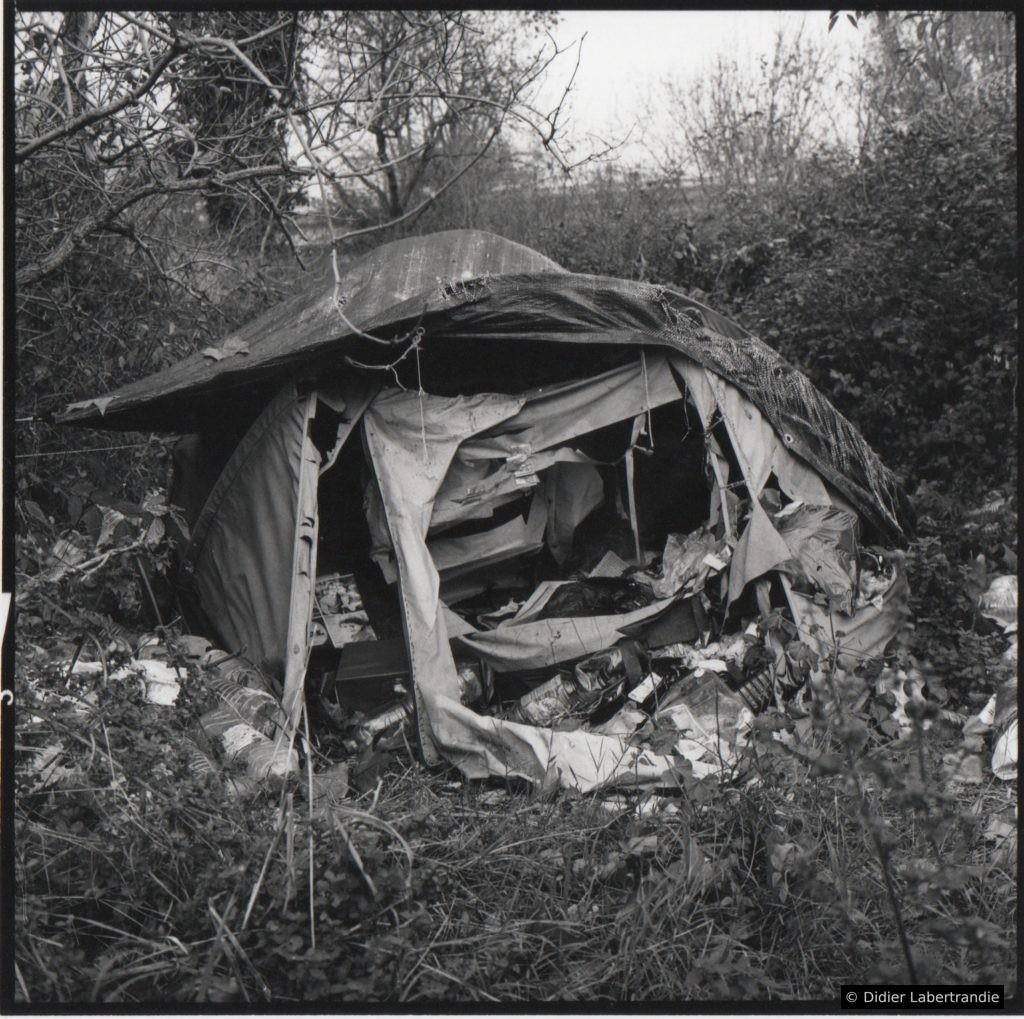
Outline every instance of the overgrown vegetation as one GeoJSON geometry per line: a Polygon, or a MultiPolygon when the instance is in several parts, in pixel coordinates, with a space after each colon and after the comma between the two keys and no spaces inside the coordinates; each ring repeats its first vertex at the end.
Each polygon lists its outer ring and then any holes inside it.
{"type": "Polygon", "coordinates": [[[186,736],[211,695],[202,672],[192,669],[177,707],[151,706],[131,684],[55,674],[50,656],[28,648],[19,663],[22,767],[18,792],[18,982],[25,1001],[102,1001],[577,1001],[834,999],[841,982],[905,982],[909,964],[921,982],[1012,984],[1015,834],[1013,790],[992,780],[961,784],[958,731],[923,702],[904,738],[894,741],[879,725],[893,710],[862,676],[832,674],[802,717],[771,710],[760,717],[745,754],[726,780],[681,777],[667,795],[603,800],[465,783],[454,774],[429,774],[402,752],[365,792],[337,802],[322,793],[308,805],[302,785],[240,801],[209,775],[195,777],[186,736]]]}
{"type": "MultiPolygon", "coordinates": [[[[19,15],[17,122],[17,594],[16,996],[25,1001],[573,1001],[831,999],[844,981],[1013,982],[1015,963],[1015,791],[973,764],[959,724],[1011,676],[1003,636],[975,610],[986,574],[1016,572],[1016,278],[1013,20],[998,12],[861,17],[872,41],[856,84],[860,113],[857,145],[789,145],[783,123],[770,159],[756,119],[731,125],[740,157],[730,163],[706,108],[703,180],[687,172],[687,147],[670,138],[659,170],[602,165],[551,184],[545,166],[494,127],[519,116],[544,136],[557,126],[526,108],[533,65],[503,46],[512,30],[538,40],[537,25],[479,24],[448,16],[324,15],[330,25],[271,15],[150,18],[151,33],[109,17],[19,15]],[[696,293],[775,345],[853,420],[913,493],[919,531],[906,553],[915,624],[885,667],[916,678],[910,705],[865,675],[825,670],[800,707],[762,715],[738,771],[719,784],[685,778],[659,798],[613,802],[467,783],[419,768],[404,749],[340,803],[307,799],[304,781],[247,800],[196,769],[184,738],[212,698],[207,674],[190,664],[177,707],[148,705],[135,685],[109,678],[141,631],[174,632],[153,614],[174,518],[164,501],[165,438],[61,430],[47,416],[70,398],[90,397],[173,362],[279,298],[322,252],[296,228],[312,222],[334,234],[371,229],[338,245],[342,260],[405,231],[477,226],[529,244],[574,271],[656,280],[696,293]],[[164,47],[183,46],[171,88],[70,131],[85,114],[146,83],[164,47]],[[322,92],[348,74],[349,94],[381,99],[378,127],[344,148],[362,123],[322,92]],[[296,57],[327,31],[351,60],[316,80],[296,57]],[[421,72],[411,107],[374,53],[400,54],[415,46],[421,72]],[[471,83],[482,104],[461,106],[445,98],[452,82],[471,83]],[[106,661],[103,676],[82,677],[69,668],[83,654],[106,661]],[[298,136],[316,140],[314,163],[299,156],[298,136]],[[486,40],[465,60],[465,37],[486,40]],[[132,200],[112,216],[111,194],[132,200]]],[[[775,68],[810,66],[780,38],[775,68]]],[[[816,78],[808,73],[793,110],[814,109],[816,78]]],[[[317,769],[338,750],[321,733],[313,757],[317,769]]],[[[677,86],[667,97],[682,107],[694,98],[677,86]]]]}

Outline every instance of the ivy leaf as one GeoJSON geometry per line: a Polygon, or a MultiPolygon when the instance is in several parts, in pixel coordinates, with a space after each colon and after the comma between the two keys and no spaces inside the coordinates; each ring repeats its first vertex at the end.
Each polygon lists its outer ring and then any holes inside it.
{"type": "Polygon", "coordinates": [[[26,500],[23,505],[27,514],[46,527],[51,527],[51,522],[36,502],[30,500],[26,500]]]}
{"type": "Polygon", "coordinates": [[[158,544],[164,536],[165,532],[165,525],[163,521],[160,517],[155,517],[152,521],[146,534],[145,540],[146,544],[152,546],[158,544]]]}

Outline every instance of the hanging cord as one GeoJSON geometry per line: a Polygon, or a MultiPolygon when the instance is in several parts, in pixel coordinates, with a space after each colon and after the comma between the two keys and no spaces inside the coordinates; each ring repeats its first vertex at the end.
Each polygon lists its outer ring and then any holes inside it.
{"type": "Polygon", "coordinates": [[[425,466],[428,456],[427,444],[425,426],[424,403],[424,391],[422,383],[419,342],[417,340],[414,344],[416,355],[416,363],[417,377],[421,432],[421,437],[423,449],[423,461],[425,466]]]}
{"type": "Polygon", "coordinates": [[[373,371],[390,371],[398,388],[406,392],[411,391],[408,387],[402,384],[398,377],[396,367],[410,354],[415,352],[417,359],[417,370],[419,374],[419,345],[425,337],[425,331],[421,326],[417,326],[408,336],[410,342],[408,347],[392,362],[385,364],[369,364],[361,362],[347,355],[344,356],[345,362],[353,367],[373,371]]]}
{"type": "Polygon", "coordinates": [[[646,425],[641,434],[647,434],[649,445],[649,451],[654,451],[652,414],[648,375],[645,350],[641,346],[641,363],[645,397],[645,402],[644,407],[646,415],[646,425]]]}
{"type": "Polygon", "coordinates": [[[152,444],[148,442],[102,447],[89,447],[57,451],[16,454],[15,459],[20,460],[24,459],[63,456],[120,450],[145,447],[152,444]]]}

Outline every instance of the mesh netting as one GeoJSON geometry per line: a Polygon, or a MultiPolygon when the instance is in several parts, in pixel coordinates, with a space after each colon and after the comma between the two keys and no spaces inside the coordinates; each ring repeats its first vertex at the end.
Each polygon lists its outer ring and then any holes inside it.
{"type": "Polygon", "coordinates": [[[738,387],[761,408],[789,447],[797,446],[800,452],[832,480],[836,477],[855,481],[865,489],[884,516],[885,523],[901,532],[900,488],[893,474],[880,460],[853,425],[820,394],[808,378],[755,336],[727,336],[695,321],[688,311],[669,309],[669,321],[664,336],[670,344],[711,369],[738,387]]]}

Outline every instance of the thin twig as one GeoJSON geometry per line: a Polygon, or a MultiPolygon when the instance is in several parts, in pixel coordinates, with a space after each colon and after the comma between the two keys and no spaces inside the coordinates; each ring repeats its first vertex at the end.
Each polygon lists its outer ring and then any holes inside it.
{"type": "MultiPolygon", "coordinates": [[[[888,902],[894,919],[910,982],[915,987],[918,983],[917,975],[900,905],[893,882],[891,862],[888,849],[884,844],[879,833],[875,819],[871,816],[856,759],[848,739],[840,738],[850,775],[854,782],[858,797],[860,813],[880,864],[888,902]]],[[[826,678],[840,721],[845,723],[845,708],[839,694],[835,679],[838,670],[839,648],[830,611],[829,618],[833,650],[826,678]]]]}
{"type": "Polygon", "coordinates": [[[315,901],[315,885],[313,832],[314,789],[312,763],[311,742],[309,725],[308,704],[303,697],[302,711],[307,772],[308,836],[309,851],[308,856],[308,884],[309,918],[311,949],[316,950],[315,901]]]}

